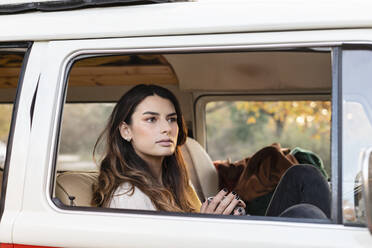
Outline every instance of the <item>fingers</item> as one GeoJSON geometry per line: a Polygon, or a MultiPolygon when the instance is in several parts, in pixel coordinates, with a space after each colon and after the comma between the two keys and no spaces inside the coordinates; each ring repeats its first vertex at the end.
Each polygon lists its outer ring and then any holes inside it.
{"type": "Polygon", "coordinates": [[[208,206],[208,202],[209,201],[205,200],[202,205],[200,209],[200,213],[205,213],[208,206]]]}
{"type": "Polygon", "coordinates": [[[208,205],[206,209],[205,213],[211,213],[211,214],[215,213],[215,211],[217,207],[220,203],[224,197],[227,193],[228,191],[227,189],[223,189],[218,193],[208,205]]]}
{"type": "Polygon", "coordinates": [[[245,204],[239,197],[235,192],[231,192],[229,195],[227,190],[223,189],[214,197],[210,197],[206,200],[203,203],[200,209],[200,213],[217,214],[230,215],[228,214],[239,215],[245,215],[245,209],[246,205],[245,204]]]}
{"type": "MultiPolygon", "coordinates": [[[[226,200],[227,198],[232,199],[228,203],[227,205],[223,206],[224,210],[223,210],[222,214],[227,215],[229,215],[240,202],[239,200],[239,196],[234,192],[230,193],[225,199],[226,200]]],[[[220,205],[222,205],[223,202],[222,201],[220,205]]]]}

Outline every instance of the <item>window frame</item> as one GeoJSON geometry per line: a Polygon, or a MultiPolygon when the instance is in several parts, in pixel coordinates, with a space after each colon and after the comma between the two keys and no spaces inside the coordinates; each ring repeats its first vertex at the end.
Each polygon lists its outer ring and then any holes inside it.
{"type": "MultiPolygon", "coordinates": [[[[62,93],[57,104],[56,125],[54,131],[54,139],[51,146],[52,154],[50,174],[48,175],[47,196],[51,204],[61,210],[90,212],[93,213],[128,213],[148,215],[173,216],[185,216],[222,219],[257,220],[267,222],[273,221],[277,222],[325,224],[343,224],[338,221],[339,211],[334,211],[333,209],[339,209],[341,204],[332,202],[332,213],[334,212],[330,220],[320,220],[310,219],[257,216],[226,216],[202,214],[175,213],[156,211],[121,209],[115,209],[88,207],[74,207],[62,205],[53,199],[53,194],[54,184],[57,173],[57,159],[59,148],[63,108],[66,101],[69,73],[74,63],[78,60],[91,57],[116,55],[145,54],[149,54],[208,53],[239,52],[284,51],[317,51],[316,49],[323,51],[331,52],[332,62],[332,75],[335,68],[339,68],[334,66],[334,51],[339,45],[339,43],[314,44],[304,43],[294,43],[292,44],[278,44],[263,46],[245,45],[239,46],[235,45],[225,46],[176,47],[152,48],[102,49],[82,49],[70,54],[65,60],[62,70],[63,73],[61,81],[62,93]]],[[[339,144],[332,145],[336,139],[332,136],[335,134],[331,130],[331,169],[339,167],[339,164],[335,164],[332,155],[335,151],[339,155],[339,144]]],[[[336,107],[332,106],[332,121],[334,118],[333,112],[338,112],[339,98],[333,99],[333,88],[331,89],[332,101],[335,101],[336,107]]],[[[339,184],[339,174],[332,172],[332,183],[339,184]]],[[[338,87],[338,79],[332,78],[332,86],[338,87]]],[[[332,122],[332,130],[338,130],[338,122],[332,122]]],[[[193,118],[195,124],[195,110],[196,106],[194,103],[194,114],[193,118]]],[[[335,190],[332,189],[332,195],[335,190]]]]}
{"type": "MultiPolygon", "coordinates": [[[[224,95],[220,94],[208,95],[200,95],[195,102],[194,112],[196,117],[195,126],[197,127],[196,138],[201,145],[207,150],[206,123],[206,115],[205,111],[207,103],[214,101],[288,101],[292,101],[313,100],[317,101],[322,100],[326,100],[331,101],[332,111],[331,116],[331,128],[330,135],[331,139],[330,142],[331,176],[331,184],[337,186],[332,188],[331,219],[333,224],[343,224],[342,217],[342,194],[337,192],[341,192],[342,178],[340,175],[342,172],[342,168],[339,164],[343,162],[339,157],[340,152],[337,152],[337,161],[335,158],[334,150],[341,149],[340,145],[341,141],[339,139],[341,127],[336,128],[334,122],[335,118],[340,118],[338,113],[332,113],[339,111],[334,105],[341,105],[339,104],[334,104],[334,98],[339,96],[331,93],[326,93],[314,92],[314,94],[258,94],[244,95],[238,94],[224,95]],[[333,145],[335,141],[340,143],[336,145],[333,145]],[[335,194],[338,197],[334,197],[335,194]]],[[[332,82],[336,80],[333,75],[332,82]]]]}
{"type": "Polygon", "coordinates": [[[331,200],[332,198],[331,207],[331,218],[335,224],[343,224],[342,194],[342,80],[342,64],[342,55],[340,47],[334,47],[332,50],[332,98],[331,102],[332,110],[331,121],[332,119],[331,134],[331,163],[332,175],[331,179],[332,191],[331,200]]]}
{"type": "Polygon", "coordinates": [[[0,51],[20,52],[24,52],[24,57],[22,63],[17,85],[16,94],[13,103],[13,107],[9,132],[6,153],[4,164],[2,187],[0,202],[0,223],[2,218],[4,211],[6,196],[8,177],[9,170],[10,164],[10,155],[12,152],[13,139],[14,135],[15,125],[17,121],[17,116],[19,105],[19,99],[21,94],[24,77],[26,69],[32,46],[33,42],[16,42],[14,43],[0,43],[0,51]]]}

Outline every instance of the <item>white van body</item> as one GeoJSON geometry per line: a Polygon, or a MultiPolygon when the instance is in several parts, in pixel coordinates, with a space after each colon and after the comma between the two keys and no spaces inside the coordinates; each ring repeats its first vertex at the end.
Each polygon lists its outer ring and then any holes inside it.
{"type": "MultiPolygon", "coordinates": [[[[16,44],[20,42],[32,42],[18,99],[18,109],[16,113],[9,162],[4,210],[0,223],[0,247],[209,247],[274,247],[278,248],[303,247],[367,248],[372,246],[372,237],[367,227],[340,223],[287,222],[260,220],[171,215],[158,215],[135,213],[83,211],[72,211],[59,208],[52,201],[50,195],[55,149],[58,143],[59,112],[63,105],[65,77],[68,70],[67,65],[72,58],[86,54],[110,54],[132,52],[190,52],[249,49],[260,50],[318,47],[332,47],[350,44],[370,45],[372,41],[372,1],[349,1],[261,0],[257,1],[208,1],[167,3],[144,5],[106,7],[50,12],[31,12],[0,15],[0,44],[16,44]],[[29,113],[35,99],[32,123],[29,113]]],[[[192,92],[190,108],[195,113],[189,117],[194,123],[196,138],[203,145],[202,122],[197,120],[200,113],[193,109],[193,104],[198,96],[211,93],[235,93],[243,91],[236,85],[229,88],[211,84],[189,83],[181,78],[179,84],[180,91],[192,92]]],[[[117,98],[122,92],[112,92],[112,98],[117,98]]],[[[372,90],[368,94],[372,98],[372,90]]]]}

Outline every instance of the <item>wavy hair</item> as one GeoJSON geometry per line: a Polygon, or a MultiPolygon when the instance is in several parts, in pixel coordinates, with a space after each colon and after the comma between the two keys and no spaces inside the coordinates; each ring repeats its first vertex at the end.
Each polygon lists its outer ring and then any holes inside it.
{"type": "Polygon", "coordinates": [[[100,164],[100,170],[98,181],[93,187],[93,194],[92,205],[99,207],[108,207],[115,191],[121,184],[128,183],[132,186],[129,191],[133,192],[136,186],[150,198],[157,210],[183,212],[196,212],[199,210],[193,205],[190,193],[193,191],[189,183],[189,177],[179,146],[185,143],[187,135],[187,131],[179,103],[174,94],[167,89],[156,85],[146,85],[142,84],[134,87],[124,94],[117,103],[112,112],[104,130],[100,135],[94,147],[93,154],[94,159],[97,152],[97,148],[100,143],[105,140],[105,149],[102,160],[100,164]],[[171,155],[164,158],[162,168],[162,185],[157,181],[151,173],[148,165],[135,151],[130,142],[127,142],[121,137],[119,129],[120,125],[123,121],[129,125],[131,122],[131,118],[137,106],[147,97],[152,95],[156,95],[171,101],[175,108],[177,116],[177,122],[179,130],[175,152],[171,155]]]}

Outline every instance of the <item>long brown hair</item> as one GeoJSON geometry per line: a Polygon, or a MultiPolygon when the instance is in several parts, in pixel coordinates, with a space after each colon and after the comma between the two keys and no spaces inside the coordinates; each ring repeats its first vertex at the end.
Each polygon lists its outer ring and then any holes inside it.
{"type": "Polygon", "coordinates": [[[185,143],[187,135],[187,131],[178,101],[172,92],[165,88],[154,85],[146,85],[142,84],[134,87],[122,96],[114,108],[106,127],[99,137],[94,147],[93,156],[95,157],[98,145],[105,139],[106,141],[106,147],[100,167],[100,172],[97,184],[93,186],[93,194],[92,205],[100,207],[108,207],[115,191],[120,185],[127,182],[132,186],[130,190],[133,194],[136,186],[150,198],[157,210],[188,212],[196,212],[199,210],[193,205],[190,193],[192,190],[189,184],[189,177],[179,146],[185,143]],[[175,108],[177,116],[177,122],[179,129],[177,140],[177,145],[174,154],[165,157],[163,161],[162,170],[162,185],[157,181],[151,173],[148,164],[141,158],[136,153],[130,142],[125,141],[120,135],[119,126],[124,121],[129,125],[131,122],[131,117],[137,107],[146,97],[156,95],[171,101],[175,108]]]}

